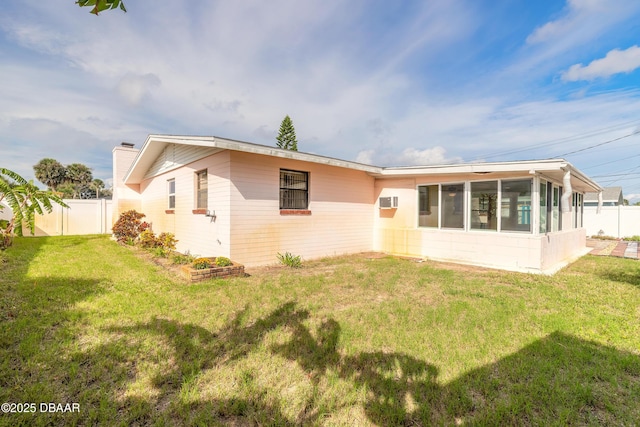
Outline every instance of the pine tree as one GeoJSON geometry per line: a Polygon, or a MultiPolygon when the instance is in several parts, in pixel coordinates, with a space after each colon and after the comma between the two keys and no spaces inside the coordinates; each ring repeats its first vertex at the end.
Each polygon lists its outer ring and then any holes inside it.
{"type": "Polygon", "coordinates": [[[277,147],[294,151],[298,151],[297,145],[297,141],[294,127],[291,119],[287,114],[282,122],[280,127],[279,134],[276,139],[277,139],[277,147]]]}

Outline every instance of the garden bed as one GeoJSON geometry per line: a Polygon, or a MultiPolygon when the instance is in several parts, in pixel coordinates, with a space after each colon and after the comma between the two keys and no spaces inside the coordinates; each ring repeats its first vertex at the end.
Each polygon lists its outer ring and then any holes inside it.
{"type": "Polygon", "coordinates": [[[180,270],[183,277],[192,283],[213,278],[245,277],[244,265],[238,263],[232,262],[232,264],[228,266],[215,266],[215,257],[210,259],[212,264],[210,268],[198,269],[193,268],[191,265],[185,265],[181,266],[180,270]]]}

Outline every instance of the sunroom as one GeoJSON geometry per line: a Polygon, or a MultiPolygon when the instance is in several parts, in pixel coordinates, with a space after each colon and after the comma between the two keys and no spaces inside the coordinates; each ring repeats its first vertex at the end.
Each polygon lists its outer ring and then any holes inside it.
{"type": "Polygon", "coordinates": [[[484,163],[412,168],[387,168],[376,178],[376,194],[381,198],[392,197],[398,200],[397,208],[379,207],[376,217],[375,249],[393,253],[507,269],[540,273],[552,273],[587,252],[585,232],[582,221],[584,192],[600,191],[600,187],[565,160],[554,159],[540,161],[484,163]]]}

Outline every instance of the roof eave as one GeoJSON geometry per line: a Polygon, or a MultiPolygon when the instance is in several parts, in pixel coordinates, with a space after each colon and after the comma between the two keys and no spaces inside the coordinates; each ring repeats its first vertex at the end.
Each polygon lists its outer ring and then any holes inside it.
{"type": "Polygon", "coordinates": [[[142,181],[148,169],[166,145],[171,144],[179,144],[201,146],[270,156],[322,164],[326,165],[363,171],[372,174],[379,173],[383,168],[314,154],[288,150],[240,141],[216,137],[173,136],[169,135],[149,135],[131,166],[124,179],[125,184],[136,184],[142,181]]]}

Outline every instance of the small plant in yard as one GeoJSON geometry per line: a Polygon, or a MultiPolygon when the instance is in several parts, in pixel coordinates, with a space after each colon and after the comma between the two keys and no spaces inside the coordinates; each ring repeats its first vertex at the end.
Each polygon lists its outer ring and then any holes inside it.
{"type": "Polygon", "coordinates": [[[202,269],[206,269],[211,267],[211,260],[207,258],[201,258],[198,258],[193,261],[192,266],[193,268],[198,270],[202,269]]]}
{"type": "Polygon", "coordinates": [[[147,228],[147,229],[140,233],[138,242],[141,247],[149,249],[158,247],[160,244],[159,239],[155,235],[151,229],[147,228]]]}
{"type": "Polygon", "coordinates": [[[173,255],[171,259],[172,263],[175,264],[184,265],[192,263],[196,258],[187,251],[183,254],[178,253],[173,255]]]}
{"type": "Polygon", "coordinates": [[[178,241],[175,239],[175,235],[172,233],[163,232],[158,235],[157,240],[160,246],[167,250],[171,251],[176,249],[176,245],[178,241]]]}
{"type": "Polygon", "coordinates": [[[145,217],[145,215],[134,210],[130,210],[122,213],[112,228],[113,234],[119,242],[128,242],[132,240],[135,241],[143,231],[149,227],[149,224],[140,220],[145,217]]]}
{"type": "Polygon", "coordinates": [[[151,249],[152,254],[156,256],[156,257],[167,258],[171,251],[159,246],[156,247],[151,249]]]}
{"type": "Polygon", "coordinates": [[[278,253],[277,256],[278,260],[284,265],[288,266],[292,268],[300,268],[302,265],[301,256],[297,255],[297,256],[289,252],[287,252],[284,254],[278,253]]]}
{"type": "Polygon", "coordinates": [[[591,237],[592,239],[603,240],[618,240],[618,238],[612,236],[604,235],[592,235],[591,237]]]}
{"type": "Polygon", "coordinates": [[[232,263],[230,259],[226,257],[216,257],[215,261],[215,265],[221,267],[229,266],[233,264],[232,263]]]}

